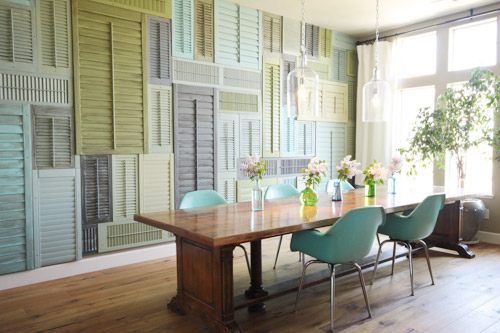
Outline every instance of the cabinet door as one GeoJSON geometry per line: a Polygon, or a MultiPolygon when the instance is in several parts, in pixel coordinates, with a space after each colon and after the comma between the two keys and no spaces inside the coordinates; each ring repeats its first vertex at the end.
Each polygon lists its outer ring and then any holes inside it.
{"type": "Polygon", "coordinates": [[[315,122],[307,121],[297,121],[297,156],[315,156],[316,150],[316,143],[315,136],[316,138],[315,127],[315,122]]]}
{"type": "Polygon", "coordinates": [[[72,76],[71,61],[71,23],[70,19],[71,11],[71,5],[69,0],[36,0],[36,7],[37,26],[38,36],[38,60],[39,70],[45,73],[72,76]]]}
{"type": "Polygon", "coordinates": [[[38,169],[49,168],[72,168],[74,163],[73,144],[73,132],[72,109],[68,108],[46,107],[37,106],[33,108],[33,140],[34,162],[34,168],[38,169]]]}
{"type": "Polygon", "coordinates": [[[301,37],[301,25],[300,21],[284,17],[283,18],[283,28],[282,26],[283,34],[283,53],[286,54],[297,56],[300,54],[301,37]]]}
{"type": "Polygon", "coordinates": [[[239,157],[241,158],[247,155],[251,156],[255,154],[262,156],[262,114],[241,114],[239,122],[239,157]]]}
{"type": "Polygon", "coordinates": [[[77,154],[126,154],[143,153],[145,149],[147,120],[147,94],[144,75],[148,72],[143,67],[146,52],[144,44],[146,27],[141,13],[123,9],[86,0],[74,0],[73,9],[75,64],[75,104],[76,112],[75,119],[77,147],[77,154]]]}
{"type": "Polygon", "coordinates": [[[29,137],[30,131],[29,110],[28,106],[2,104],[0,108],[0,203],[0,260],[0,274],[15,272],[33,268],[33,241],[31,172],[30,171],[31,157],[29,137]]]}
{"type": "Polygon", "coordinates": [[[214,52],[214,11],[213,0],[194,0],[194,60],[213,62],[214,52]]]}
{"type": "Polygon", "coordinates": [[[173,153],[172,132],[172,88],[168,86],[149,85],[149,148],[149,152],[154,153],[173,153]]]}
{"type": "Polygon", "coordinates": [[[331,58],[332,54],[332,31],[329,29],[324,28],[320,28],[319,35],[320,42],[319,49],[319,53],[320,57],[325,58],[331,58]]]}
{"type": "Polygon", "coordinates": [[[268,157],[279,157],[281,152],[281,142],[280,144],[281,126],[280,124],[281,120],[280,116],[281,110],[281,80],[280,76],[281,70],[281,62],[279,58],[274,58],[264,57],[263,90],[263,156],[268,157]]]}
{"type": "Polygon", "coordinates": [[[308,24],[306,24],[305,35],[306,33],[305,38],[306,54],[310,57],[315,58],[319,58],[319,27],[314,25],[308,24]]]}
{"type": "Polygon", "coordinates": [[[164,211],[175,209],[174,200],[174,158],[173,154],[148,154],[146,155],[140,155],[139,165],[140,179],[140,213],[146,213],[164,211]]]}
{"type": "Polygon", "coordinates": [[[194,54],[193,47],[193,0],[172,0],[172,36],[173,50],[172,55],[176,57],[192,59],[194,54]]]}
{"type": "Polygon", "coordinates": [[[336,81],[342,82],[346,82],[347,78],[347,53],[345,49],[341,49],[333,47],[332,57],[333,69],[333,80],[336,81]]]}
{"type": "Polygon", "coordinates": [[[339,165],[340,161],[346,156],[346,125],[342,124],[323,122],[318,122],[316,125],[316,141],[317,149],[316,154],[319,160],[326,160],[326,163],[330,166],[327,171],[327,177],[324,178],[319,188],[325,191],[327,180],[337,178],[337,172],[335,166],[339,165]]]}
{"type": "Polygon", "coordinates": [[[148,16],[148,60],[149,82],[153,84],[164,85],[170,85],[172,80],[171,37],[171,20],[148,16]]]}
{"type": "Polygon", "coordinates": [[[33,24],[33,7],[23,5],[19,5],[3,1],[0,5],[0,69],[8,69],[28,71],[34,71],[35,57],[35,32],[33,24]]]}
{"type": "Polygon", "coordinates": [[[35,267],[39,267],[73,261],[81,259],[82,250],[81,219],[80,176],[80,169],[45,170],[38,170],[33,172],[34,213],[35,255],[35,267]]]}
{"type": "Polygon", "coordinates": [[[281,38],[282,34],[282,17],[268,13],[263,13],[262,17],[263,25],[263,50],[267,52],[274,53],[281,53],[282,48],[282,42],[281,38]]]}
{"type": "Polygon", "coordinates": [[[238,149],[239,135],[239,116],[235,114],[219,113],[218,130],[218,161],[219,171],[223,172],[226,171],[231,171],[235,172],[237,168],[236,160],[239,155],[238,149]]]}
{"type": "Polygon", "coordinates": [[[137,155],[114,155],[113,160],[113,221],[129,221],[133,220],[133,215],[138,213],[138,188],[138,162],[137,155]]]}
{"type": "Polygon", "coordinates": [[[175,184],[176,206],[178,206],[185,193],[197,190],[217,190],[217,157],[216,130],[217,126],[216,117],[216,90],[212,88],[178,85],[174,85],[174,143],[176,179],[175,184]]]}

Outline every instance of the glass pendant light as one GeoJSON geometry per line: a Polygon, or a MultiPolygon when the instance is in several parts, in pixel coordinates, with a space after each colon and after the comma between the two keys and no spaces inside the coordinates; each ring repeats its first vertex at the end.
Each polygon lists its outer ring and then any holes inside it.
{"type": "Polygon", "coordinates": [[[287,105],[288,117],[296,119],[299,115],[308,119],[314,118],[318,118],[319,111],[318,108],[318,101],[319,81],[317,73],[312,69],[307,67],[307,61],[305,41],[305,0],[302,0],[301,42],[301,51],[298,66],[287,75],[287,105]]]}
{"type": "Polygon", "coordinates": [[[381,80],[378,67],[378,50],[379,28],[379,0],[376,0],[376,27],[375,50],[375,66],[373,72],[373,79],[363,86],[363,116],[362,118],[363,122],[382,122],[387,121],[389,116],[391,103],[390,98],[390,87],[388,82],[381,80]]]}

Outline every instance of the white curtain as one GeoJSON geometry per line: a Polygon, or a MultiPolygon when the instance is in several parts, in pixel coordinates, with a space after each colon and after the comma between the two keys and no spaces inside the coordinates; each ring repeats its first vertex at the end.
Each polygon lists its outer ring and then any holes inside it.
{"type": "MultiPolygon", "coordinates": [[[[382,123],[362,123],[362,98],[363,86],[372,79],[373,75],[375,49],[375,45],[358,45],[357,50],[359,63],[358,72],[357,100],[356,121],[356,160],[361,163],[363,169],[375,159],[380,162],[387,168],[393,155],[393,147],[392,136],[393,129],[392,124],[394,119],[392,111],[389,122],[382,123]]],[[[378,66],[381,79],[387,81],[391,88],[392,103],[391,109],[395,110],[396,86],[397,69],[396,60],[396,42],[383,41],[379,43],[379,59],[378,66]]],[[[364,179],[363,175],[356,177],[356,184],[361,185],[364,179]]]]}

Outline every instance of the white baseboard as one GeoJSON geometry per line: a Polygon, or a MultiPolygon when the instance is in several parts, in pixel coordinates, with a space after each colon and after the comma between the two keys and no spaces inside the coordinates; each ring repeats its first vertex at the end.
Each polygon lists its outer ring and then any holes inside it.
{"type": "Polygon", "coordinates": [[[480,241],[488,243],[500,245],[500,233],[496,233],[481,231],[479,231],[476,236],[480,241]]]}
{"type": "Polygon", "coordinates": [[[0,290],[4,290],[13,288],[67,277],[106,269],[121,266],[152,260],[173,256],[176,254],[176,243],[168,243],[159,245],[113,253],[105,254],[73,262],[43,267],[32,270],[9,274],[0,276],[0,290]]]}

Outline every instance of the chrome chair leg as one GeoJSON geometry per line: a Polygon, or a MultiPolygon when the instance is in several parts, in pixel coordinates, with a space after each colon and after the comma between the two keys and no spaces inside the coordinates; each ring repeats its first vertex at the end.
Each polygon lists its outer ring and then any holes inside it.
{"type": "Polygon", "coordinates": [[[331,264],[329,264],[330,270],[330,327],[333,332],[334,329],[334,308],[335,288],[335,265],[331,264]]]}
{"type": "Polygon", "coordinates": [[[369,316],[369,318],[372,318],[371,307],[370,309],[369,301],[366,289],[365,282],[361,267],[358,264],[354,263],[353,262],[353,266],[357,269],[361,286],[362,288],[363,294],[365,301],[367,309],[369,316]]]}
{"type": "Polygon", "coordinates": [[[389,242],[393,242],[393,240],[389,239],[387,240],[385,240],[380,244],[376,260],[374,268],[372,275],[371,283],[369,284],[373,285],[374,280],[375,276],[379,261],[381,253],[382,248],[385,243],[389,242]]]}
{"type": "Polygon", "coordinates": [[[426,243],[422,240],[417,240],[414,242],[416,242],[422,245],[424,249],[426,257],[428,267],[431,278],[432,284],[432,285],[436,284],[434,283],[433,274],[432,272],[430,260],[428,247],[426,243]]]}
{"type": "Polygon", "coordinates": [[[393,252],[392,263],[391,275],[395,274],[394,273],[395,260],[396,252],[397,242],[394,242],[393,252]]]}
{"type": "Polygon", "coordinates": [[[248,254],[245,247],[243,245],[239,244],[235,246],[242,248],[241,249],[243,250],[245,257],[248,270],[250,276],[251,278],[251,269],[249,260],[248,255],[248,254]]]}
{"type": "Polygon", "coordinates": [[[278,246],[274,264],[273,269],[275,269],[277,262],[279,254],[282,241],[283,237],[283,235],[280,236],[280,237],[278,246]]]}
{"type": "Polygon", "coordinates": [[[379,247],[381,244],[380,240],[379,235],[380,234],[376,233],[376,236],[379,247]]]}
{"type": "Polygon", "coordinates": [[[414,292],[413,275],[413,264],[412,247],[409,241],[404,243],[408,249],[409,253],[408,252],[409,260],[410,279],[411,287],[411,296],[414,296],[414,292]]]}
{"type": "Polygon", "coordinates": [[[301,279],[298,290],[295,303],[294,312],[296,312],[298,307],[298,303],[300,296],[302,290],[303,284],[305,277],[306,270],[308,266],[314,263],[324,263],[318,260],[311,260],[304,264],[302,274],[301,279]]]}

